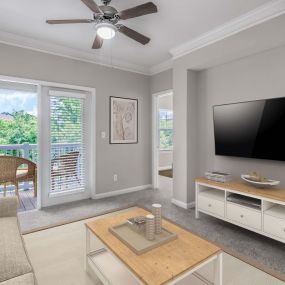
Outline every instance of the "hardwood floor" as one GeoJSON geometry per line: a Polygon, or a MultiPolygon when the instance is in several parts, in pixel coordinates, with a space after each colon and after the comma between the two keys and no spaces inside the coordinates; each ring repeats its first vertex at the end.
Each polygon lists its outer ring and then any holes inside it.
{"type": "Polygon", "coordinates": [[[160,170],[159,173],[160,176],[164,176],[169,178],[173,178],[173,170],[171,169],[167,169],[169,170],[160,170]]]}
{"type": "MultiPolygon", "coordinates": [[[[37,199],[38,198],[34,197],[34,190],[32,189],[28,189],[26,190],[20,190],[19,195],[20,193],[20,200],[18,210],[18,212],[23,212],[33,210],[37,208],[37,199]]],[[[15,196],[15,192],[13,191],[7,191],[6,195],[7,197],[11,196],[15,196]]],[[[0,192],[0,197],[3,197],[3,192],[0,192]]]]}

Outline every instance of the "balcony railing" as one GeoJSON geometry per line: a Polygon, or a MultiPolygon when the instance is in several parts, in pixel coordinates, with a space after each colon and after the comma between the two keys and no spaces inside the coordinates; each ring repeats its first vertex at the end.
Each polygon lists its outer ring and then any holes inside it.
{"type": "Polygon", "coordinates": [[[32,161],[36,163],[37,163],[38,159],[38,157],[37,144],[33,144],[26,143],[22,144],[18,144],[4,145],[0,145],[0,154],[4,155],[8,155],[20,157],[31,160],[32,161]]]}
{"type": "MultiPolygon", "coordinates": [[[[20,157],[30,160],[37,164],[38,160],[38,144],[33,144],[26,143],[22,144],[0,145],[0,158],[1,160],[1,155],[8,155],[20,157]]],[[[58,143],[53,143],[52,146],[51,151],[53,152],[53,149],[57,149],[60,148],[60,155],[62,155],[75,151],[80,151],[80,144],[72,143],[64,143],[66,144],[58,143]]],[[[29,184],[30,183],[26,182],[25,183],[19,184],[19,186],[20,190],[29,188],[29,184]]],[[[55,153],[51,153],[51,158],[55,157],[59,154],[55,152],[55,153]]],[[[10,189],[14,189],[14,186],[12,186],[7,188],[8,190],[10,189]]],[[[1,184],[0,187],[0,193],[3,189],[3,187],[1,184]]]]}
{"type": "MultiPolygon", "coordinates": [[[[36,163],[38,162],[38,149],[37,144],[33,144],[26,143],[22,144],[1,145],[0,146],[0,155],[8,155],[20,157],[31,160],[32,161],[36,163]]],[[[52,144],[53,149],[55,147],[61,147],[59,148],[64,152],[60,154],[66,154],[66,153],[79,150],[79,144],[73,143],[64,143],[66,144],[59,143],[56,143],[52,144]]],[[[55,152],[51,157],[55,157],[56,156],[55,152]]]]}

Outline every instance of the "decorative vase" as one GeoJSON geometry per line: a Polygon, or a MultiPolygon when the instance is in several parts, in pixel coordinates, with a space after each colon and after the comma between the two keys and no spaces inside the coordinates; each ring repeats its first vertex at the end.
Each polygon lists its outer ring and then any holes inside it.
{"type": "Polygon", "coordinates": [[[146,226],[145,230],[146,238],[149,240],[154,240],[155,236],[155,217],[151,214],[150,214],[146,216],[146,226]]]}
{"type": "Polygon", "coordinates": [[[160,234],[162,231],[162,205],[160,204],[153,204],[152,207],[152,214],[154,215],[155,223],[155,234],[160,234]]]}

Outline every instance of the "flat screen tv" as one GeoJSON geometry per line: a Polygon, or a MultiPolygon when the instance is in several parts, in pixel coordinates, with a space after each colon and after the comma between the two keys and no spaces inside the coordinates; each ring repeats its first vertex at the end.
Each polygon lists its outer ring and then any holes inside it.
{"type": "Polygon", "coordinates": [[[276,98],[270,99],[213,106],[214,120],[215,150],[216,155],[232,156],[239,157],[263,159],[285,161],[285,98],[276,98]]]}

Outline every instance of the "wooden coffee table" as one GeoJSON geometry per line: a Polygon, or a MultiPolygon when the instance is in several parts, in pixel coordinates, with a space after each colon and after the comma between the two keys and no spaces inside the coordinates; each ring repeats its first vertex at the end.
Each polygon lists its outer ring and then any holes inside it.
{"type": "Polygon", "coordinates": [[[90,273],[95,273],[104,284],[113,285],[125,285],[146,284],[148,285],[175,284],[209,263],[214,262],[214,285],[222,285],[222,253],[221,248],[197,236],[173,223],[163,219],[163,227],[177,234],[178,238],[140,255],[135,254],[129,247],[122,242],[109,231],[109,228],[124,222],[129,218],[148,214],[149,212],[140,208],[135,208],[115,215],[97,219],[93,221],[86,223],[86,268],[90,273]],[[103,247],[94,251],[91,250],[91,239],[94,235],[102,241],[103,247]]]}

